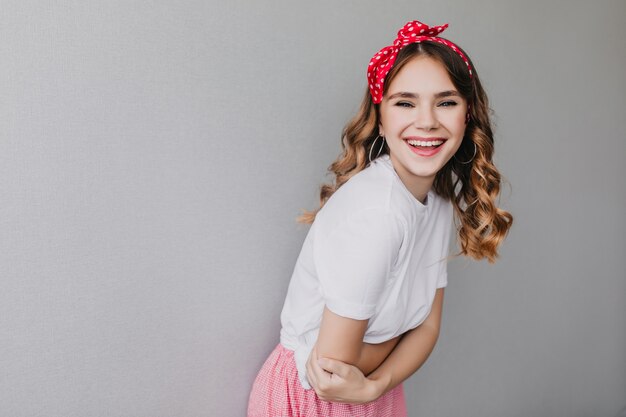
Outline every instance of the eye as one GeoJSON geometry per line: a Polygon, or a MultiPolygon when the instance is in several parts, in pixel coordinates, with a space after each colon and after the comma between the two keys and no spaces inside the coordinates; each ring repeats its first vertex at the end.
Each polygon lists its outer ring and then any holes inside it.
{"type": "Polygon", "coordinates": [[[400,101],[396,103],[395,106],[409,108],[411,108],[415,106],[410,102],[404,101],[400,101]]]}
{"type": "Polygon", "coordinates": [[[445,101],[439,104],[440,107],[449,107],[456,106],[457,104],[457,102],[450,100],[446,101],[445,101]]]}

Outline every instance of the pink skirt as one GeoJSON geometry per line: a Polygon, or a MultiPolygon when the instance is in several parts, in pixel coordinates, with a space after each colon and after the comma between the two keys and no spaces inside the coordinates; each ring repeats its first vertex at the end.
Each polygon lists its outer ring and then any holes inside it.
{"type": "Polygon", "coordinates": [[[320,399],[313,389],[305,390],[299,382],[293,351],[289,350],[278,344],[265,363],[256,378],[250,396],[248,406],[248,417],[315,417],[319,416],[328,417],[407,417],[406,406],[402,384],[372,402],[364,404],[349,404],[328,402],[320,399]]]}

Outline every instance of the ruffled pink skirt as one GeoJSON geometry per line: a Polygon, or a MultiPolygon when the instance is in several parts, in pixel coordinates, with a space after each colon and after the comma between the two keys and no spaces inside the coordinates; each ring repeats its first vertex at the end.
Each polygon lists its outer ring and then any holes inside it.
{"type": "Polygon", "coordinates": [[[403,389],[401,384],[373,402],[358,405],[328,402],[320,399],[314,390],[304,390],[299,381],[293,351],[289,350],[278,344],[265,363],[256,378],[250,396],[248,406],[248,417],[315,417],[319,416],[328,417],[407,417],[407,412],[403,389]]]}

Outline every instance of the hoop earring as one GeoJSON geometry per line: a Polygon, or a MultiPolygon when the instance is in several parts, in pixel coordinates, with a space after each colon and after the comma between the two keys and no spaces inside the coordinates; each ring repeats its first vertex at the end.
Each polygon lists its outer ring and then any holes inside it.
{"type": "Polygon", "coordinates": [[[476,144],[473,142],[472,142],[474,146],[474,152],[472,157],[467,161],[461,161],[456,158],[456,154],[453,156],[455,160],[461,164],[468,164],[472,162],[476,155],[477,150],[476,148],[476,144]]]}
{"type": "Polygon", "coordinates": [[[372,152],[375,144],[379,138],[382,138],[382,142],[377,154],[376,155],[374,159],[378,158],[380,155],[385,144],[385,137],[379,134],[374,140],[370,148],[368,160],[369,159],[370,164],[372,161],[372,152]]]}

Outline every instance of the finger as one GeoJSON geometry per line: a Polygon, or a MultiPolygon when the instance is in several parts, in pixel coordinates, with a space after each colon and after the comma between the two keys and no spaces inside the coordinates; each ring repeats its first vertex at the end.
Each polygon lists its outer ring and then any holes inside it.
{"type": "Polygon", "coordinates": [[[306,363],[306,370],[307,374],[306,375],[308,380],[310,384],[314,389],[317,388],[318,384],[317,379],[317,373],[315,369],[314,364],[316,361],[313,356],[310,356],[306,363]]]}
{"type": "Polygon", "coordinates": [[[319,358],[316,362],[319,367],[326,371],[336,375],[344,379],[348,377],[351,370],[352,366],[340,361],[332,359],[326,358],[319,358]]]}
{"type": "Polygon", "coordinates": [[[311,368],[307,362],[306,369],[306,378],[311,386],[314,388],[316,386],[316,382],[314,374],[311,368]]]}
{"type": "Polygon", "coordinates": [[[312,387],[318,392],[325,386],[327,386],[330,381],[331,374],[328,373],[321,368],[317,362],[317,354],[313,350],[306,364],[307,376],[312,387]]]}

